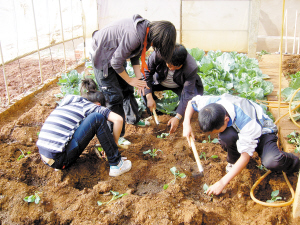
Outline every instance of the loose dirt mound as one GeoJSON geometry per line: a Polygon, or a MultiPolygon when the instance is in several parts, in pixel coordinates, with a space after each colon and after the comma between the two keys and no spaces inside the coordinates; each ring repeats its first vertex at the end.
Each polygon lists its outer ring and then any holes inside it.
{"type": "MultiPolygon", "coordinates": [[[[133,167],[131,171],[119,177],[108,177],[109,167],[107,162],[98,158],[93,150],[93,145],[97,143],[97,139],[93,140],[76,163],[68,169],[56,172],[41,161],[35,142],[38,138],[37,134],[46,118],[56,106],[56,99],[53,94],[60,92],[58,86],[52,86],[48,91],[38,94],[30,103],[24,111],[15,112],[1,124],[0,181],[0,204],[1,208],[0,217],[1,224],[299,224],[299,220],[293,220],[291,214],[291,206],[279,208],[264,207],[253,202],[249,195],[250,190],[255,181],[265,173],[256,167],[261,163],[256,154],[251,160],[246,169],[227,186],[221,195],[211,197],[204,194],[203,184],[211,185],[225,175],[226,153],[220,148],[219,144],[201,143],[209,138],[200,132],[197,122],[197,117],[193,118],[193,126],[196,131],[196,147],[199,153],[206,152],[207,160],[201,159],[204,169],[204,177],[195,176],[197,172],[197,168],[191,148],[188,147],[187,142],[182,136],[182,126],[165,140],[155,137],[163,132],[168,132],[167,122],[170,117],[166,115],[158,117],[161,123],[158,127],[151,120],[151,126],[144,128],[127,125],[125,137],[133,143],[128,150],[121,150],[122,154],[133,162],[133,167]],[[164,191],[163,186],[175,178],[169,169],[174,166],[186,174],[186,178],[179,178],[164,191]],[[107,202],[111,199],[110,190],[129,194],[106,205],[98,206],[97,201],[107,202]],[[41,199],[39,204],[24,202],[24,197],[34,194],[39,191],[41,199]],[[155,158],[143,154],[143,151],[155,148],[162,150],[155,158]],[[22,150],[27,157],[18,160],[22,150]],[[217,159],[208,158],[213,155],[218,155],[217,159]]],[[[271,198],[271,191],[280,190],[280,195],[286,202],[292,197],[282,175],[282,174],[271,173],[257,189],[255,194],[258,199],[265,201],[271,198]]],[[[297,176],[293,174],[288,176],[294,189],[296,188],[297,176]]]]}

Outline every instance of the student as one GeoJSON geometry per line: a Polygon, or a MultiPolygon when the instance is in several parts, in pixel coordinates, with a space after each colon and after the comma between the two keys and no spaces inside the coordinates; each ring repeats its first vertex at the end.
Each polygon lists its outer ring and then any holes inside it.
{"type": "Polygon", "coordinates": [[[96,83],[91,79],[82,80],[81,95],[85,97],[74,95],[67,95],[56,109],[49,115],[41,129],[37,143],[41,157],[44,163],[49,166],[56,169],[64,169],[72,165],[78,158],[92,139],[96,135],[107,157],[110,168],[109,176],[118,176],[130,170],[132,165],[130,160],[124,160],[118,150],[117,143],[121,132],[123,121],[122,117],[115,113],[105,107],[105,99],[102,93],[96,90],[96,83]],[[113,133],[112,135],[107,125],[107,120],[113,123],[113,133]]]}
{"type": "Polygon", "coordinates": [[[145,53],[151,46],[156,50],[160,52],[163,58],[167,61],[171,58],[174,48],[176,40],[176,30],[174,25],[168,21],[157,21],[151,22],[143,18],[139,15],[134,15],[132,18],[124,19],[114,22],[101,29],[94,32],[92,36],[93,41],[92,46],[94,52],[92,54],[92,63],[97,83],[104,94],[108,103],[108,108],[122,117],[124,121],[121,136],[125,134],[125,121],[130,124],[134,124],[143,126],[145,123],[141,121],[138,112],[138,105],[134,97],[134,87],[138,88],[138,92],[141,94],[146,86],[146,82],[142,80],[139,58],[141,57],[142,65],[142,72],[147,66],[145,60],[145,53]],[[125,70],[127,59],[130,59],[136,77],[130,78],[125,70]]]}
{"type": "Polygon", "coordinates": [[[272,171],[282,171],[288,173],[298,172],[300,168],[299,158],[293,154],[280,151],[277,145],[277,127],[269,117],[264,113],[262,108],[257,104],[244,98],[233,96],[228,94],[224,94],[220,96],[196,96],[188,103],[183,124],[183,136],[187,138],[190,145],[189,137],[194,138],[190,123],[191,118],[194,112],[198,112],[198,117],[200,128],[204,132],[219,133],[219,138],[221,146],[228,153],[227,158],[228,164],[226,168],[227,174],[214,184],[207,189],[207,194],[219,195],[228,183],[245,168],[254,152],[256,151],[261,159],[262,164],[268,169],[272,171]]]}
{"type": "Polygon", "coordinates": [[[144,100],[148,108],[152,113],[156,108],[156,104],[154,99],[158,98],[154,95],[154,91],[172,90],[179,96],[180,102],[176,110],[176,116],[172,118],[168,121],[168,126],[170,126],[170,133],[175,132],[179,124],[179,122],[184,115],[184,114],[188,101],[192,99],[196,94],[203,95],[203,87],[201,79],[197,73],[198,71],[198,67],[194,58],[189,54],[184,46],[180,44],[176,44],[171,60],[169,63],[165,61],[159,52],[155,51],[150,55],[147,62],[149,71],[145,70],[147,85],[150,89],[145,89],[145,93],[144,100]]]}

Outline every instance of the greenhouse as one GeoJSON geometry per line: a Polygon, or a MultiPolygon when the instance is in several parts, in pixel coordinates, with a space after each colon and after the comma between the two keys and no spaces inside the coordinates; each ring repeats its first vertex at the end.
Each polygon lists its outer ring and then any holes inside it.
{"type": "Polygon", "coordinates": [[[0,0],[0,86],[0,144],[1,148],[0,187],[0,224],[210,224],[300,224],[300,128],[299,124],[300,76],[300,1],[296,0],[123,0],[0,0]]]}

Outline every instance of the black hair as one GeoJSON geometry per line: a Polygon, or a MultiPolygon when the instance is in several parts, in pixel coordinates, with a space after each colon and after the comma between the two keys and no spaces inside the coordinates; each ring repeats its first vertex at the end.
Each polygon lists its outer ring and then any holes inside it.
{"type": "Polygon", "coordinates": [[[162,57],[166,62],[170,62],[175,47],[176,39],[176,29],[175,27],[171,22],[167,21],[154,21],[149,23],[149,35],[148,33],[149,42],[152,43],[152,46],[154,50],[159,52],[162,57]]]}
{"type": "Polygon", "coordinates": [[[174,66],[179,66],[183,65],[187,57],[187,52],[186,48],[182,45],[180,44],[176,44],[175,47],[171,60],[170,64],[171,63],[174,66]]]}
{"type": "Polygon", "coordinates": [[[212,103],[202,108],[198,114],[198,118],[200,127],[203,132],[210,132],[217,129],[217,130],[221,128],[224,124],[224,120],[227,113],[226,109],[221,105],[216,103],[212,103]]]}
{"type": "Polygon", "coordinates": [[[86,78],[81,81],[81,85],[80,90],[81,96],[92,102],[98,102],[102,105],[100,106],[105,106],[106,104],[105,97],[103,93],[97,90],[97,85],[93,79],[89,78],[86,78]]]}

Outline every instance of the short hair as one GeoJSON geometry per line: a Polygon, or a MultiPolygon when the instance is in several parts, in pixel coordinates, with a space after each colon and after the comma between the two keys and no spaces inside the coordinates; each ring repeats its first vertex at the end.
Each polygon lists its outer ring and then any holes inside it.
{"type": "Polygon", "coordinates": [[[187,52],[186,48],[182,45],[180,44],[176,44],[175,47],[171,60],[170,64],[171,63],[174,66],[179,66],[183,65],[187,57],[187,52]]]}
{"type": "Polygon", "coordinates": [[[154,50],[159,52],[162,57],[166,62],[170,62],[175,47],[176,39],[176,29],[175,27],[171,22],[167,21],[151,21],[149,25],[149,35],[148,33],[149,42],[152,43],[152,46],[154,50]]]}
{"type": "Polygon", "coordinates": [[[105,106],[106,104],[105,97],[103,93],[97,90],[97,85],[93,79],[89,78],[86,78],[82,80],[80,90],[81,96],[92,102],[98,102],[102,105],[100,106],[105,106]]]}
{"type": "Polygon", "coordinates": [[[224,120],[227,113],[225,109],[222,105],[216,103],[212,103],[208,105],[207,105],[200,110],[198,114],[198,118],[200,127],[203,132],[212,132],[213,130],[220,129],[224,124],[224,120]]]}

